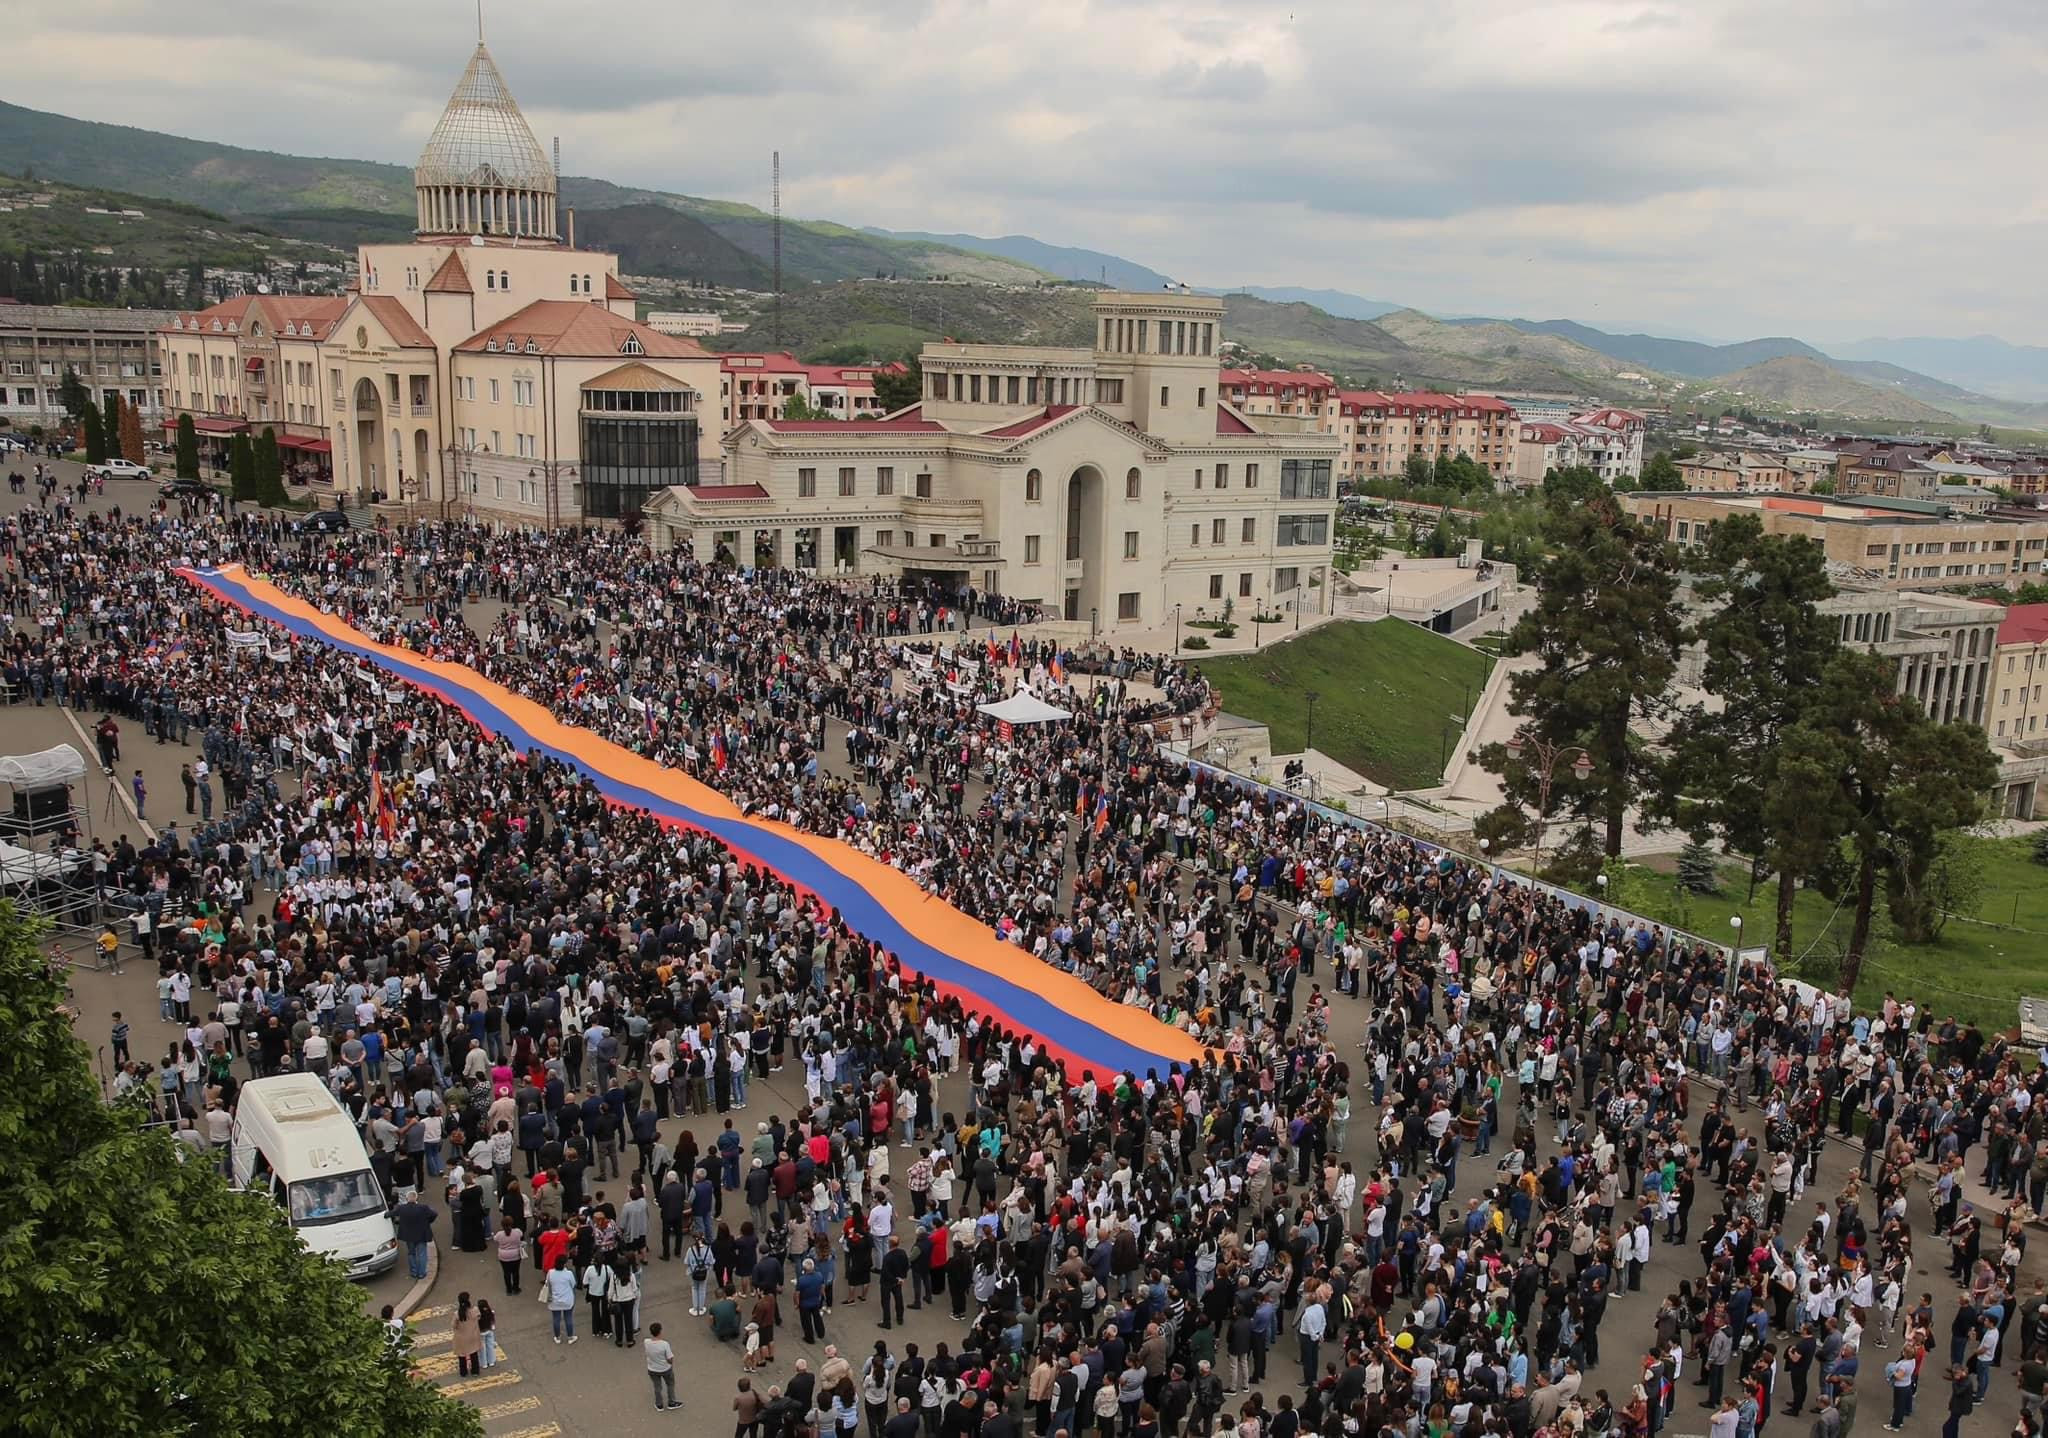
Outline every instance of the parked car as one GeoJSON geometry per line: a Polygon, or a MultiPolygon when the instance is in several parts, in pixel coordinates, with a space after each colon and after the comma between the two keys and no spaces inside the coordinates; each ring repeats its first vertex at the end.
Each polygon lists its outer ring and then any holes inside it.
{"type": "Polygon", "coordinates": [[[188,497],[205,498],[210,497],[218,492],[213,487],[198,479],[186,477],[173,477],[161,482],[160,493],[167,498],[184,498],[188,497]]]}
{"type": "Polygon", "coordinates": [[[346,515],[335,509],[320,509],[311,514],[296,525],[295,532],[305,534],[342,533],[348,531],[351,527],[346,515]]]}
{"type": "Polygon", "coordinates": [[[89,466],[86,471],[86,477],[100,479],[148,479],[152,473],[146,466],[121,458],[107,460],[97,465],[89,466]]]}

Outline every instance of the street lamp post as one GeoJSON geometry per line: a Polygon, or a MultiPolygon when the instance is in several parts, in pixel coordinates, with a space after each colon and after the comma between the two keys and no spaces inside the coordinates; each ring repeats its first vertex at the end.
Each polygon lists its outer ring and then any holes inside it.
{"type": "Polygon", "coordinates": [[[1579,746],[1558,746],[1522,730],[1510,739],[1505,746],[1512,757],[1520,758],[1527,754],[1538,783],[1537,831],[1534,855],[1534,870],[1540,877],[1542,848],[1547,826],[1549,801],[1557,763],[1568,755],[1576,755],[1571,767],[1574,776],[1582,782],[1590,776],[1593,761],[1587,750],[1579,746]]]}
{"type": "Polygon", "coordinates": [[[1098,634],[1098,626],[1099,608],[1091,607],[1090,613],[1091,643],[1095,640],[1098,634]]]}
{"type": "Polygon", "coordinates": [[[1731,1002],[1738,980],[1739,958],[1743,920],[1740,915],[1733,915],[1729,921],[1734,932],[1734,942],[1731,947],[1726,985],[1731,1002]]]}
{"type": "Polygon", "coordinates": [[[1174,606],[1175,630],[1175,642],[1174,651],[1176,655],[1181,651],[1181,614],[1182,604],[1177,601],[1174,606]]]}

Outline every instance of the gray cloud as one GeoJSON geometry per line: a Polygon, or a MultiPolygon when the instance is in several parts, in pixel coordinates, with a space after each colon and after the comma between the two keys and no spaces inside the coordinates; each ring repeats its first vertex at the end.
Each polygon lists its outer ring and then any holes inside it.
{"type": "MultiPolygon", "coordinates": [[[[782,149],[792,209],[853,224],[1009,234],[1110,250],[1190,278],[1342,287],[1450,312],[1627,314],[1709,333],[2002,332],[2019,339],[2048,327],[2048,301],[2033,280],[2048,213],[2011,179],[2034,171],[2043,126],[2024,99],[2048,56],[2048,28],[2034,0],[1965,0],[1933,10],[1915,0],[1728,0],[1689,8],[1648,0],[1306,0],[1250,9],[1218,0],[1042,0],[1028,7],[963,0],[790,0],[772,7],[617,0],[599,10],[573,0],[486,3],[490,47],[543,139],[559,132],[572,170],[627,184],[764,203],[768,150],[782,149]]],[[[410,162],[475,40],[471,7],[396,0],[248,5],[245,0],[74,0],[59,8],[0,0],[12,34],[38,62],[9,72],[10,101],[262,148],[410,162]]]]}

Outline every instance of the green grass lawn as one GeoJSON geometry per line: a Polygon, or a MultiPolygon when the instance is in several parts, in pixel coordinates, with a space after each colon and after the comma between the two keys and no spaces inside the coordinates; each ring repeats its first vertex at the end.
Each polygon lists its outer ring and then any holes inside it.
{"type": "MultiPolygon", "coordinates": [[[[1859,1005],[1876,1005],[1887,991],[2002,1031],[2017,1023],[2017,1002],[2022,995],[2048,995],[2048,872],[2032,863],[2030,838],[1967,839],[1985,873],[1982,892],[1968,913],[1952,916],[1935,942],[1911,946],[1899,942],[1885,910],[1881,883],[1868,953],[1856,995],[1859,1005]]],[[[1743,917],[1742,942],[1748,946],[1770,946],[1775,932],[1776,882],[1761,882],[1751,903],[1746,869],[1738,863],[1724,867],[1724,889],[1720,895],[1679,894],[1669,873],[1631,863],[1610,880],[1613,903],[1723,943],[1733,934],[1730,916],[1743,917]]],[[[1853,902],[1838,906],[1815,890],[1801,889],[1794,904],[1793,954],[1808,956],[1801,976],[1830,987],[1853,920],[1853,902]]]]}
{"type": "Polygon", "coordinates": [[[1319,692],[1314,719],[1314,747],[1369,778],[1398,789],[1428,787],[1440,780],[1446,733],[1453,745],[1463,719],[1487,682],[1492,660],[1462,645],[1397,619],[1372,622],[1334,622],[1258,653],[1204,660],[1197,666],[1220,691],[1223,709],[1269,725],[1275,754],[1297,753],[1307,743],[1307,689],[1319,692]]]}

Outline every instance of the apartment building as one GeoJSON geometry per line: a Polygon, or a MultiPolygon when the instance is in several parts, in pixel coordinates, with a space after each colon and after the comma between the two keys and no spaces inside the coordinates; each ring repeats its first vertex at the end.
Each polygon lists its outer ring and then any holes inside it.
{"type": "Polygon", "coordinates": [[[54,426],[66,420],[60,392],[65,372],[74,372],[99,404],[111,393],[137,409],[146,427],[155,425],[164,405],[162,363],[156,331],[173,317],[164,311],[37,305],[0,304],[0,417],[13,427],[54,426]]]}
{"type": "Polygon", "coordinates": [[[1142,629],[1207,610],[1324,612],[1328,604],[1337,445],[1314,414],[1245,414],[1222,396],[1220,299],[1183,293],[1102,294],[1094,298],[1095,340],[1090,348],[930,343],[923,348],[924,398],[895,415],[839,421],[746,416],[725,437],[724,483],[676,486],[647,505],[649,537],[658,548],[688,541],[698,556],[744,565],[789,566],[826,573],[914,575],[1032,600],[1094,632],[1142,629]]]}
{"type": "Polygon", "coordinates": [[[1224,370],[1219,376],[1219,391],[1224,401],[1246,415],[1324,416],[1329,401],[1338,392],[1336,382],[1330,377],[1314,370],[1269,370],[1240,368],[1224,370]]]}
{"type": "Polygon", "coordinates": [[[1995,745],[2038,741],[2048,736],[2048,671],[2048,603],[2006,607],[1997,629],[1994,671],[1991,682],[1987,730],[1995,745]]]}
{"type": "Polygon", "coordinates": [[[1757,514],[1768,533],[1806,535],[1822,545],[1837,583],[1900,590],[1974,587],[1992,583],[2014,586],[2039,576],[2048,553],[2048,512],[1997,510],[1982,514],[1957,514],[1937,504],[1901,500],[1824,498],[1810,495],[1639,492],[1621,495],[1624,508],[1682,545],[1704,545],[1714,525],[1736,512],[1757,514]]]}
{"type": "Polygon", "coordinates": [[[1413,455],[1430,462],[1463,454],[1503,483],[1512,478],[1518,430],[1516,412],[1504,402],[1488,395],[1455,395],[1426,392],[1337,391],[1324,403],[1322,428],[1339,439],[1339,477],[1357,479],[1400,475],[1413,455]]]}
{"type": "Polygon", "coordinates": [[[1587,468],[1611,484],[1617,477],[1639,477],[1641,468],[1641,431],[1572,419],[1522,422],[1516,426],[1517,442],[1509,481],[1519,490],[1537,486],[1552,470],[1577,467],[1587,468]]]}
{"type": "Polygon", "coordinates": [[[1739,452],[1704,452],[1691,458],[1677,461],[1680,478],[1687,490],[1698,492],[1744,493],[1803,493],[1811,483],[1808,472],[1793,470],[1777,457],[1750,451],[1739,452]]]}
{"type": "Polygon", "coordinates": [[[720,355],[722,408],[727,429],[749,419],[781,418],[792,398],[830,418],[880,417],[883,408],[874,391],[874,375],[883,368],[904,369],[900,366],[806,364],[785,351],[765,353],[730,352],[720,355]]]}

